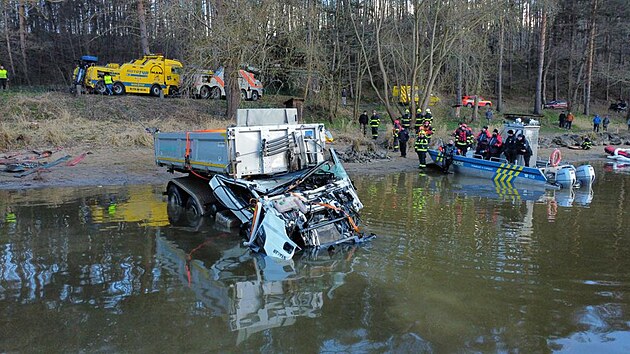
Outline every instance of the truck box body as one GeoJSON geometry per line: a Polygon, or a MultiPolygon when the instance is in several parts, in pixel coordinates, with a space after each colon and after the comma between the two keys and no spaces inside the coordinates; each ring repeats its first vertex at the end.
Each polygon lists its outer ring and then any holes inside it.
{"type": "Polygon", "coordinates": [[[158,133],[155,137],[155,155],[157,164],[181,172],[187,172],[191,170],[208,174],[223,174],[238,178],[249,176],[268,175],[294,171],[314,166],[324,161],[325,130],[322,124],[296,124],[297,109],[267,109],[265,110],[239,110],[237,120],[239,125],[222,130],[164,133],[158,133]]]}

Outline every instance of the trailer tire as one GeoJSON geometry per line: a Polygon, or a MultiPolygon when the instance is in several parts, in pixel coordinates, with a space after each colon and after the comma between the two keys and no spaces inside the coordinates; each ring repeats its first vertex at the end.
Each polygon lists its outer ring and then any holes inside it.
{"type": "Polygon", "coordinates": [[[161,88],[158,84],[154,84],[150,89],[150,94],[153,96],[159,97],[162,89],[161,88]]]}
{"type": "Polygon", "coordinates": [[[201,207],[198,203],[195,198],[191,197],[190,196],[186,202],[186,209],[187,213],[195,217],[201,217],[203,214],[201,207]]]}
{"type": "Polygon", "coordinates": [[[121,83],[121,82],[117,82],[113,84],[113,93],[116,95],[124,95],[126,91],[125,88],[124,84],[121,83]]]}
{"type": "Polygon", "coordinates": [[[251,95],[251,99],[252,101],[256,101],[260,98],[259,97],[258,91],[254,90],[253,90],[251,95]]]}
{"type": "Polygon", "coordinates": [[[210,88],[206,85],[205,85],[200,88],[200,93],[199,95],[201,99],[207,99],[211,98],[212,95],[210,94],[212,93],[210,88]]]}
{"type": "Polygon", "coordinates": [[[210,98],[213,99],[220,99],[222,95],[221,92],[220,88],[215,86],[216,87],[212,87],[210,91],[210,98]]]}
{"type": "Polygon", "coordinates": [[[174,184],[172,184],[168,186],[167,190],[167,194],[168,204],[175,206],[184,207],[184,200],[182,197],[182,192],[179,187],[174,184]]]}

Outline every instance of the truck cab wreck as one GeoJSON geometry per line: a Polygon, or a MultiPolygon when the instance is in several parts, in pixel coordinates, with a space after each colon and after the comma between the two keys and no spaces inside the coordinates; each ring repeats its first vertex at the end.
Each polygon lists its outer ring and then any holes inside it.
{"type": "Polygon", "coordinates": [[[182,206],[199,215],[216,214],[218,218],[232,220],[232,224],[242,225],[246,232],[245,244],[254,251],[285,260],[291,259],[296,251],[307,248],[326,248],[342,243],[357,243],[372,238],[360,231],[358,212],[363,206],[350,179],[333,149],[325,149],[325,129],[322,123],[305,124],[297,123],[297,109],[244,109],[237,112],[237,125],[223,130],[214,130],[155,134],[155,157],[157,165],[189,175],[171,180],[167,186],[168,203],[182,206]]]}

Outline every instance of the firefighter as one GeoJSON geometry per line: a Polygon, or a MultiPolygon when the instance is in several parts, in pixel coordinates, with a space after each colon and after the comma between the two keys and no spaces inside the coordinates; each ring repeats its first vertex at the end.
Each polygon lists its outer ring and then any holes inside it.
{"type": "Polygon", "coordinates": [[[422,110],[421,108],[417,108],[415,116],[416,122],[416,133],[419,131],[417,131],[419,127],[423,122],[423,117],[422,110]]]}
{"type": "Polygon", "coordinates": [[[585,137],[581,145],[581,148],[584,150],[589,150],[592,146],[593,145],[590,139],[591,138],[585,137]]]}
{"type": "Polygon", "coordinates": [[[106,89],[106,91],[108,95],[112,95],[113,93],[112,89],[113,85],[113,82],[111,74],[108,72],[104,74],[103,79],[106,89]]]}
{"type": "Polygon", "coordinates": [[[431,142],[431,138],[433,134],[432,126],[430,125],[429,121],[424,121],[424,123],[420,127],[418,133],[421,131],[424,131],[425,135],[428,140],[428,144],[432,143],[431,142]]]}
{"type": "Polygon", "coordinates": [[[428,121],[432,126],[433,118],[430,108],[427,108],[423,117],[424,121],[428,121]]]}
{"type": "Polygon", "coordinates": [[[404,128],[405,127],[401,127],[399,133],[399,139],[400,145],[401,157],[406,158],[407,148],[407,142],[408,142],[410,138],[409,134],[409,130],[404,128]]]}
{"type": "Polygon", "coordinates": [[[497,129],[494,129],[493,132],[491,139],[490,137],[489,146],[489,150],[486,159],[497,158],[499,158],[503,147],[502,138],[497,129]]]}
{"type": "Polygon", "coordinates": [[[396,153],[399,149],[399,138],[400,128],[401,128],[399,120],[395,120],[394,123],[392,130],[393,140],[393,149],[396,153]]]}
{"type": "Polygon", "coordinates": [[[380,118],[376,111],[377,110],[373,110],[373,113],[371,117],[369,123],[369,127],[370,125],[372,133],[372,137],[375,141],[378,137],[378,130],[380,123],[380,118]]]}
{"type": "Polygon", "coordinates": [[[530,158],[532,154],[532,150],[527,140],[522,133],[517,136],[516,143],[516,154],[523,157],[524,165],[529,168],[529,164],[530,158]]]}
{"type": "Polygon", "coordinates": [[[428,149],[429,144],[429,140],[425,133],[424,129],[419,129],[418,136],[415,142],[414,148],[418,156],[419,160],[419,164],[418,168],[426,168],[426,153],[428,149]]]}
{"type": "Polygon", "coordinates": [[[411,115],[409,110],[407,108],[402,116],[401,121],[401,126],[406,129],[410,129],[411,125],[411,115]]]}
{"type": "Polygon", "coordinates": [[[516,144],[516,139],[514,135],[514,131],[512,130],[508,130],[508,135],[505,142],[504,143],[503,148],[504,146],[504,153],[507,160],[509,164],[515,164],[517,155],[516,150],[517,149],[516,144]]]}
{"type": "Polygon", "coordinates": [[[486,156],[488,152],[489,144],[491,137],[490,133],[488,132],[488,128],[487,126],[483,126],[482,130],[481,130],[476,139],[477,143],[475,154],[483,156],[486,156]]]}
{"type": "Polygon", "coordinates": [[[455,145],[460,152],[461,155],[465,156],[468,148],[469,141],[471,137],[465,123],[460,122],[458,127],[453,134],[456,140],[455,145]]]}

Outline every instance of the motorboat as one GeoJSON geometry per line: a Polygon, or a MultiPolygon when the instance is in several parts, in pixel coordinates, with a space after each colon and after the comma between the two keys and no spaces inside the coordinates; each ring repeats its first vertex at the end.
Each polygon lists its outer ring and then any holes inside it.
{"type": "Polygon", "coordinates": [[[435,164],[445,170],[451,170],[455,173],[476,177],[490,179],[498,183],[510,185],[539,185],[549,189],[568,188],[573,188],[592,184],[595,179],[595,173],[593,167],[588,164],[577,166],[561,162],[561,155],[560,150],[556,149],[547,161],[538,161],[538,135],[540,126],[537,121],[531,120],[526,124],[519,122],[505,123],[501,134],[505,142],[508,130],[513,130],[515,137],[522,133],[530,143],[532,151],[531,161],[535,161],[535,166],[525,166],[521,157],[513,164],[508,162],[503,153],[499,158],[484,159],[482,155],[477,155],[470,151],[466,156],[455,154],[451,156],[446,156],[441,147],[428,150],[429,155],[435,164]]]}

